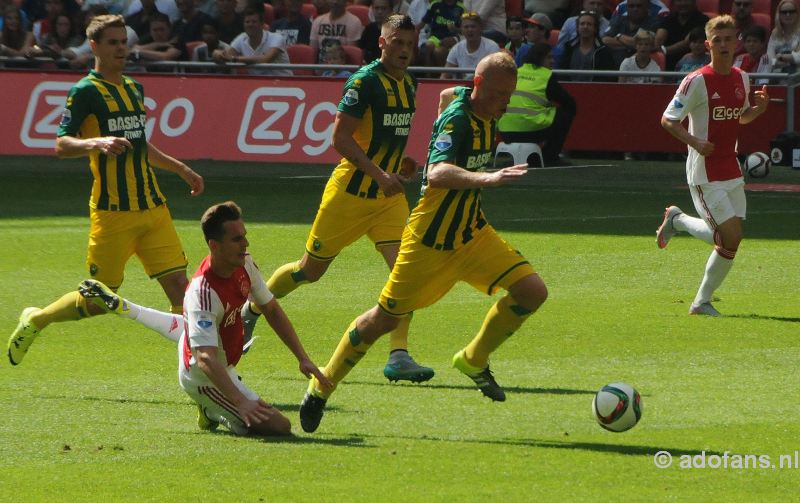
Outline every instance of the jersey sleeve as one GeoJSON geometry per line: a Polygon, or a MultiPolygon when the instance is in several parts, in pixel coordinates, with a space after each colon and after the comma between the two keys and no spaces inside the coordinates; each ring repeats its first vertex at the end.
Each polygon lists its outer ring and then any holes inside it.
{"type": "Polygon", "coordinates": [[[440,162],[449,162],[457,165],[458,153],[462,149],[463,139],[459,136],[463,136],[465,132],[471,133],[468,120],[461,113],[455,112],[443,113],[439,120],[435,123],[432,135],[433,140],[429,150],[428,163],[432,164],[440,162]]]}
{"type": "Polygon", "coordinates": [[[223,316],[224,308],[217,294],[201,276],[194,279],[186,293],[184,304],[184,311],[187,318],[187,334],[190,347],[194,348],[207,346],[220,347],[219,333],[217,320],[223,316]]]}
{"type": "Polygon", "coordinates": [[[699,74],[691,73],[685,77],[679,86],[675,95],[663,114],[667,119],[681,121],[688,116],[695,107],[702,102],[702,96],[705,91],[702,78],[699,74]]]}
{"type": "Polygon", "coordinates": [[[356,118],[362,118],[368,109],[372,100],[373,95],[372,88],[375,82],[372,78],[366,78],[362,73],[358,72],[348,79],[344,87],[344,92],[337,109],[339,111],[356,118]]]}
{"type": "Polygon", "coordinates": [[[250,299],[258,305],[263,305],[269,303],[274,297],[274,296],[265,283],[259,269],[253,260],[251,255],[247,255],[245,262],[245,268],[251,281],[250,299]]]}
{"type": "Polygon", "coordinates": [[[85,119],[91,114],[90,99],[92,90],[86,87],[76,85],[70,90],[62,115],[57,135],[58,137],[67,136],[77,136],[81,126],[85,119]]]}

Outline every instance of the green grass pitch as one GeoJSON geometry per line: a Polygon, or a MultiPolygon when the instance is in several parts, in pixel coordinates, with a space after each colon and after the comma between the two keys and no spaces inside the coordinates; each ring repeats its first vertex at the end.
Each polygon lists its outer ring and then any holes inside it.
{"type": "MultiPolygon", "coordinates": [[[[765,501],[791,498],[800,489],[800,468],[778,467],[779,457],[800,451],[799,403],[800,317],[798,230],[800,192],[749,192],[745,241],[715,304],[727,317],[711,320],[686,315],[711,248],[696,240],[679,235],[665,251],[656,248],[653,235],[666,204],[673,203],[694,214],[681,163],[595,161],[592,168],[531,171],[522,183],[484,191],[484,208],[490,222],[535,265],[550,289],[550,300],[493,356],[492,367],[509,394],[506,403],[491,403],[449,364],[452,355],[474,335],[493,300],[461,284],[435,306],[416,313],[411,330],[411,352],[420,362],[436,368],[436,378],[423,385],[390,384],[381,373],[388,352],[387,341],[379,341],[334,395],[318,432],[302,434],[296,412],[306,384],[293,358],[261,320],[258,341],[238,367],[249,385],[288,414],[297,436],[290,440],[263,440],[200,432],[195,425],[195,409],[176,383],[176,350],[169,342],[128,320],[107,317],[49,326],[18,368],[0,361],[0,501],[417,501],[668,500],[765,501]],[[604,383],[629,382],[642,394],[645,414],[637,427],[619,435],[602,430],[590,415],[592,396],[604,383]],[[711,468],[727,455],[769,455],[776,468],[711,468]],[[654,466],[655,452],[671,451],[675,464],[663,470],[654,466]],[[698,464],[705,451],[706,468],[680,468],[681,459],[693,456],[698,464]]],[[[24,306],[47,304],[83,280],[90,176],[83,160],[1,157],[2,195],[0,199],[0,329],[4,344],[24,306]]],[[[230,198],[243,207],[253,254],[266,275],[281,264],[300,257],[330,167],[195,162],[194,167],[206,177],[207,193],[193,199],[177,176],[159,174],[193,271],[206,252],[197,221],[205,207],[230,198]]],[[[320,283],[303,287],[282,302],[313,360],[324,365],[350,320],[374,304],[388,272],[380,257],[365,239],[343,252],[320,283]]],[[[166,309],[163,293],[132,259],[122,293],[140,304],[166,309]]],[[[776,166],[764,183],[800,184],[800,172],[776,166]]],[[[418,182],[409,191],[415,201],[418,182]]]]}

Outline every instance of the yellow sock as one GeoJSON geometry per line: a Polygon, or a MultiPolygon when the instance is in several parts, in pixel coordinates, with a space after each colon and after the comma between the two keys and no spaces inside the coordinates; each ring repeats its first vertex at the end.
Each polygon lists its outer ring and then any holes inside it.
{"type": "Polygon", "coordinates": [[[511,335],[515,332],[530,315],[530,311],[517,304],[513,297],[506,295],[494,304],[485,317],[482,327],[477,335],[464,350],[464,357],[468,364],[478,368],[485,368],[488,364],[489,355],[495,350],[511,335]]]}
{"type": "Polygon", "coordinates": [[[183,305],[173,305],[171,306],[170,307],[170,313],[173,314],[182,315],[183,311],[183,305]]]}
{"type": "Polygon", "coordinates": [[[413,313],[412,313],[400,319],[399,325],[389,334],[390,338],[390,352],[399,349],[407,351],[408,345],[408,339],[409,327],[413,313]]]}
{"type": "MultiPolygon", "coordinates": [[[[339,343],[334,353],[324,369],[323,372],[333,384],[335,388],[361,359],[366,353],[372,345],[362,341],[358,333],[356,326],[356,319],[350,325],[339,343]]],[[[323,392],[317,385],[314,390],[314,394],[326,398],[333,392],[323,392]]]]}
{"type": "Polygon", "coordinates": [[[293,291],[300,285],[308,283],[304,273],[300,267],[299,262],[292,262],[284,265],[278,268],[272,275],[267,282],[268,287],[275,297],[280,299],[293,291]]]}
{"type": "Polygon", "coordinates": [[[29,320],[38,330],[42,330],[50,324],[54,322],[70,321],[76,320],[90,316],[86,304],[86,299],[80,295],[77,291],[73,291],[66,294],[54,302],[30,316],[29,320]]]}

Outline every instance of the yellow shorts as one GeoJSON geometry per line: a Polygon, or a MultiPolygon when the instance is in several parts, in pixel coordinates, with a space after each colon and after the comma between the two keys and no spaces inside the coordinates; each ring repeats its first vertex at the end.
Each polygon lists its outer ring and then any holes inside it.
{"type": "Polygon", "coordinates": [[[529,262],[516,250],[503,240],[491,226],[487,225],[475,234],[473,239],[465,245],[454,250],[436,250],[421,244],[407,228],[404,234],[397,261],[379,298],[379,305],[389,314],[400,316],[433,304],[446,294],[459,281],[465,281],[480,291],[492,295],[500,288],[507,289],[518,280],[535,272],[529,262]]]}
{"type": "Polygon", "coordinates": [[[90,228],[87,263],[90,276],[116,289],[123,283],[125,265],[130,257],[136,253],[143,265],[146,273],[152,278],[158,278],[176,271],[185,270],[188,264],[169,211],[165,204],[152,209],[137,211],[110,211],[90,209],[90,228]]]}
{"type": "Polygon", "coordinates": [[[330,180],[326,186],[321,203],[306,244],[306,253],[319,260],[332,260],[346,247],[365,235],[374,243],[376,248],[387,245],[400,243],[404,227],[409,215],[408,202],[403,194],[386,198],[368,199],[349,194],[334,181],[330,180]]]}

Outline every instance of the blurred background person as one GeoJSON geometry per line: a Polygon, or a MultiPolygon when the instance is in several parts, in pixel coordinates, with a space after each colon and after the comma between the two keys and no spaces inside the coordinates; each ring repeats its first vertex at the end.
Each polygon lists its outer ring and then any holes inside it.
{"type": "Polygon", "coordinates": [[[14,4],[10,4],[5,7],[4,14],[4,24],[0,36],[0,56],[13,57],[24,57],[35,44],[35,37],[23,24],[21,12],[19,8],[14,4]]]}
{"type": "Polygon", "coordinates": [[[553,60],[551,46],[542,42],[533,46],[526,56],[518,71],[516,90],[512,96],[506,112],[498,121],[498,129],[503,141],[507,143],[543,143],[542,151],[544,164],[548,166],[556,166],[569,164],[559,157],[576,113],[576,102],[558,82],[554,77],[552,71],[553,60]]]}
{"type": "MultiPolygon", "coordinates": [[[[614,65],[613,58],[610,51],[598,37],[598,24],[597,15],[590,13],[583,13],[578,16],[578,37],[567,45],[560,61],[557,66],[559,68],[577,70],[617,70],[618,66],[614,65]]],[[[569,80],[576,81],[615,81],[616,77],[572,76],[569,80]]]]}
{"type": "MultiPolygon", "coordinates": [[[[710,63],[710,56],[705,47],[706,36],[704,28],[695,28],[689,35],[689,44],[690,52],[681,57],[676,63],[674,69],[676,71],[688,73],[697,69],[710,63]]],[[[669,70],[671,67],[667,67],[669,70]]]]}
{"type": "MultiPolygon", "coordinates": [[[[709,18],[697,9],[696,0],[673,0],[672,11],[667,17],[663,19],[656,33],[656,47],[665,52],[665,69],[673,69],[681,58],[690,52],[690,34],[698,30],[703,30],[709,18]]],[[[706,36],[703,32],[703,41],[706,36]]]]}
{"type": "MultiPolygon", "coordinates": [[[[474,12],[469,12],[462,15],[461,28],[464,39],[454,45],[448,54],[445,67],[466,68],[474,71],[479,61],[490,54],[500,51],[499,45],[492,40],[482,36],[483,27],[481,18],[474,12]]],[[[444,79],[451,78],[462,78],[471,80],[474,72],[465,73],[461,72],[452,73],[443,71],[440,77],[444,79]]]]}
{"type": "Polygon", "coordinates": [[[767,51],[773,71],[791,74],[797,72],[797,66],[800,61],[800,15],[798,15],[798,4],[793,0],[781,0],[778,5],[775,15],[774,27],[767,47],[767,51]]]}
{"type": "Polygon", "coordinates": [[[285,40],[286,46],[297,44],[309,44],[311,28],[312,24],[310,19],[302,14],[302,10],[303,0],[290,0],[286,3],[287,9],[287,15],[275,21],[270,27],[271,32],[279,34],[283,36],[285,40]]]}

